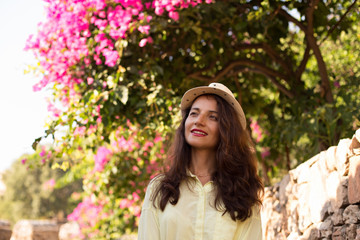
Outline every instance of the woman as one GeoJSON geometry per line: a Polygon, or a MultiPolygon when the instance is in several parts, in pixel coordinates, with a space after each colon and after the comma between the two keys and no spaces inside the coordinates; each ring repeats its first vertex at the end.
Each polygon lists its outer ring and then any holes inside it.
{"type": "Polygon", "coordinates": [[[138,239],[143,240],[241,240],[257,240],[262,238],[260,212],[261,201],[260,197],[263,192],[263,185],[257,173],[256,162],[250,138],[246,130],[246,120],[243,110],[229,89],[220,83],[213,83],[208,86],[199,87],[188,90],[184,95],[181,102],[181,107],[183,119],[176,133],[175,139],[169,155],[170,165],[167,171],[163,174],[151,181],[148,187],[143,205],[139,225],[138,239]]]}

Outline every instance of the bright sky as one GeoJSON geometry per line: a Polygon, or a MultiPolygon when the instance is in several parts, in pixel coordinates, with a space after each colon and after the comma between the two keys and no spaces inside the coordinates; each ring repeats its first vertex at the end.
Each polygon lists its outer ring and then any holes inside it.
{"type": "Polygon", "coordinates": [[[27,65],[36,63],[32,53],[23,51],[26,40],[30,34],[35,34],[37,30],[37,24],[45,19],[45,12],[44,8],[45,4],[42,0],[0,0],[0,7],[1,11],[0,18],[0,79],[1,83],[0,88],[0,160],[0,173],[8,168],[14,160],[18,158],[25,153],[33,153],[31,146],[35,138],[43,136],[45,129],[45,123],[47,115],[47,105],[45,100],[46,92],[32,92],[32,86],[41,79],[31,74],[24,74],[27,65]]]}

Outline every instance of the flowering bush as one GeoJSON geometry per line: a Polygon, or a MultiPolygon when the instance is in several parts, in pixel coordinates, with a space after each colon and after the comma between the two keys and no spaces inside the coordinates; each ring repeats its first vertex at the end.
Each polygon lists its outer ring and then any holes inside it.
{"type": "MultiPolygon", "coordinates": [[[[342,18],[343,10],[350,8],[348,1],[341,1],[342,7],[335,6],[329,1],[320,1],[321,9],[316,4],[262,1],[142,0],[47,0],[47,21],[40,25],[38,34],[29,38],[26,49],[33,51],[39,62],[39,70],[43,77],[34,87],[35,91],[47,88],[53,93],[48,108],[52,114],[45,137],[52,136],[55,142],[51,148],[41,152],[41,163],[71,170],[58,184],[65,184],[79,179],[83,179],[84,191],[81,195],[83,201],[69,218],[81,222],[83,237],[112,239],[127,231],[135,231],[146,182],[159,170],[175,125],[179,120],[179,96],[191,87],[215,81],[223,81],[239,99],[246,113],[258,121],[252,123],[253,137],[257,145],[257,154],[264,169],[263,174],[266,178],[273,168],[275,158],[279,167],[290,166],[290,153],[297,157],[296,164],[318,151],[317,146],[326,147],[339,138],[342,133],[353,132],[350,127],[355,120],[345,116],[356,112],[358,91],[353,89],[351,94],[344,94],[347,81],[335,79],[335,91],[340,97],[334,98],[321,54],[314,60],[308,52],[320,52],[317,43],[328,37],[324,29],[332,29],[336,32],[348,29],[356,17],[342,18]],[[351,107],[343,108],[341,101],[348,95],[353,97],[351,107]],[[87,210],[97,212],[99,217],[88,219],[87,210]],[[337,19],[346,19],[345,24],[331,25],[337,19]],[[301,15],[301,23],[292,16],[293,11],[301,15]],[[319,139],[318,144],[311,144],[310,137],[319,139]],[[319,12],[322,8],[328,8],[328,15],[319,12]],[[294,31],[288,26],[294,26],[300,31],[294,31]]],[[[356,86],[354,74],[351,86],[356,86]]],[[[42,137],[35,140],[34,149],[42,137]]]]}
{"type": "MultiPolygon", "coordinates": [[[[165,0],[158,0],[146,2],[139,0],[126,1],[122,0],[109,1],[101,0],[59,1],[47,0],[47,20],[39,25],[39,33],[35,36],[30,36],[25,49],[33,51],[38,60],[43,79],[33,87],[35,91],[45,88],[51,89],[54,97],[48,101],[48,110],[53,113],[47,135],[53,135],[55,140],[51,149],[41,150],[42,164],[49,163],[56,167],[66,169],[70,168],[70,172],[60,181],[60,185],[82,178],[84,191],[81,195],[82,201],[67,218],[79,223],[82,230],[80,237],[101,238],[113,239],[128,231],[135,231],[146,184],[160,169],[159,164],[165,157],[167,133],[177,118],[169,109],[177,110],[173,101],[157,98],[157,96],[173,96],[174,93],[154,83],[155,72],[152,67],[136,67],[133,62],[127,62],[126,57],[130,54],[128,49],[141,52],[144,47],[154,44],[154,31],[158,31],[156,25],[151,25],[154,18],[168,19],[169,23],[179,20],[179,10],[202,4],[201,0],[188,1],[182,0],[171,1],[165,0]]],[[[39,137],[34,145],[41,141],[39,137]]]]}

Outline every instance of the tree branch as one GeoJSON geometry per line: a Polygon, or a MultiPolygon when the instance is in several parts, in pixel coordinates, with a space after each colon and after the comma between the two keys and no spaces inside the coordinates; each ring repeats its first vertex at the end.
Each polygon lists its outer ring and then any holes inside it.
{"type": "Polygon", "coordinates": [[[319,0],[314,0],[310,2],[309,6],[306,11],[306,16],[308,24],[305,32],[305,36],[309,45],[311,48],[314,54],[318,64],[318,68],[321,79],[321,96],[327,101],[325,102],[331,103],[334,101],[326,67],[326,65],[321,54],[321,52],[314,35],[313,26],[314,11],[319,2],[319,0]]]}
{"type": "MultiPolygon", "coordinates": [[[[294,73],[291,68],[286,61],[283,61],[283,60],[279,54],[272,48],[267,43],[263,42],[264,43],[252,44],[244,44],[238,45],[234,48],[237,50],[254,49],[263,49],[269,56],[273,61],[278,63],[284,68],[287,73],[287,75],[292,76],[294,73]]],[[[286,79],[283,80],[287,80],[287,77],[286,79]]]]}
{"type": "Polygon", "coordinates": [[[304,53],[303,58],[300,64],[295,73],[295,74],[296,79],[299,83],[301,79],[301,76],[305,70],[306,65],[310,56],[310,48],[308,43],[307,42],[306,48],[304,53]]]}
{"type": "MultiPolygon", "coordinates": [[[[281,79],[286,79],[285,75],[276,71],[265,66],[261,63],[254,61],[246,59],[240,59],[235,61],[234,61],[225,66],[224,67],[224,68],[217,73],[215,77],[211,78],[215,81],[217,81],[224,76],[231,70],[238,66],[250,66],[260,70],[261,71],[265,74],[269,76],[277,77],[281,79]]],[[[191,77],[198,76],[203,72],[211,69],[208,68],[189,75],[187,76],[191,77]]]]}
{"type": "Polygon", "coordinates": [[[306,27],[299,21],[292,16],[283,9],[282,8],[278,10],[278,13],[283,16],[289,21],[294,23],[297,26],[303,31],[305,32],[306,31],[306,27]]]}
{"type": "Polygon", "coordinates": [[[275,78],[285,79],[284,75],[273,70],[265,66],[261,63],[245,59],[242,60],[239,60],[232,62],[225,67],[214,76],[216,77],[207,77],[202,75],[204,70],[193,73],[188,75],[189,78],[193,78],[201,81],[210,82],[217,82],[226,75],[232,71],[232,75],[237,74],[240,72],[255,72],[263,75],[269,78],[274,85],[289,98],[293,98],[294,94],[290,91],[275,78]],[[245,68],[243,66],[249,66],[253,68],[245,68]],[[234,69],[239,66],[243,67],[239,69],[234,69]]]}
{"type": "Polygon", "coordinates": [[[346,16],[351,10],[355,5],[357,1],[358,0],[355,0],[349,7],[345,13],[344,13],[336,24],[334,24],[328,32],[326,36],[320,41],[319,46],[325,41],[338,26],[345,18],[346,16]]]}
{"type": "Polygon", "coordinates": [[[241,87],[238,80],[237,76],[233,76],[236,77],[235,82],[238,93],[238,101],[240,104],[241,106],[242,102],[242,94],[241,87]]]}

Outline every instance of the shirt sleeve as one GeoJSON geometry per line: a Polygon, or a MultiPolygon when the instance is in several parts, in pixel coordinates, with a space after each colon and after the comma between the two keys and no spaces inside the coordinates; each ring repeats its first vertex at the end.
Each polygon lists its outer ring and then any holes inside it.
{"type": "Polygon", "coordinates": [[[243,231],[239,231],[242,233],[238,234],[237,235],[236,240],[243,240],[247,239],[256,240],[262,240],[262,226],[261,219],[260,210],[258,207],[254,207],[252,216],[246,220],[243,224],[243,231]]]}
{"type": "Polygon", "coordinates": [[[154,186],[154,181],[151,181],[147,189],[144,201],[142,207],[141,213],[138,230],[138,240],[160,240],[160,233],[159,222],[158,218],[157,211],[153,205],[151,198],[154,186]]]}

